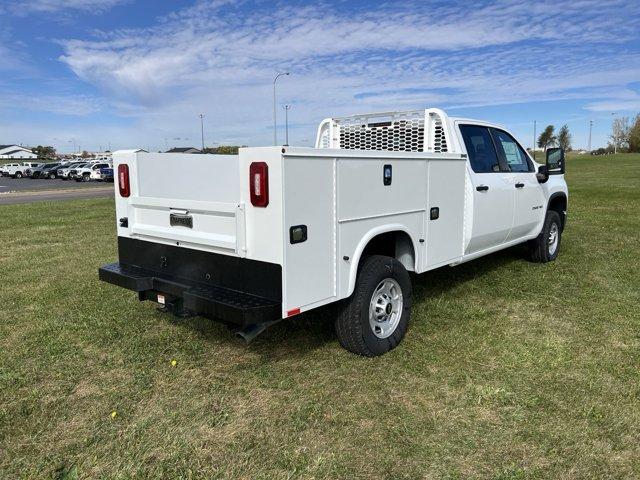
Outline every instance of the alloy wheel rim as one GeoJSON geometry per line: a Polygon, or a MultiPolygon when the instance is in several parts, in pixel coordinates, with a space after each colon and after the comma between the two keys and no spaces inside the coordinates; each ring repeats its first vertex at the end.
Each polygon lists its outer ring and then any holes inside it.
{"type": "Polygon", "coordinates": [[[376,337],[383,339],[388,337],[394,333],[398,325],[402,315],[403,301],[402,289],[397,281],[391,278],[386,278],[380,282],[374,290],[370,301],[369,314],[369,319],[371,330],[376,337]]]}
{"type": "Polygon", "coordinates": [[[558,227],[556,223],[552,223],[550,228],[548,240],[548,251],[550,255],[554,255],[556,251],[558,246],[559,236],[559,231],[558,227]]]}

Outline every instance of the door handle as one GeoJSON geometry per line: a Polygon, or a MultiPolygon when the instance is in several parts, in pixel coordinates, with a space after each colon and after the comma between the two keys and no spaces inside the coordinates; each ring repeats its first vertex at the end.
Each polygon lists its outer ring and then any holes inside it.
{"type": "Polygon", "coordinates": [[[476,189],[478,191],[485,191],[489,190],[489,186],[483,185],[479,185],[481,186],[477,186],[476,189]]]}
{"type": "Polygon", "coordinates": [[[516,183],[515,186],[515,188],[522,188],[526,185],[523,183],[516,183]]]}

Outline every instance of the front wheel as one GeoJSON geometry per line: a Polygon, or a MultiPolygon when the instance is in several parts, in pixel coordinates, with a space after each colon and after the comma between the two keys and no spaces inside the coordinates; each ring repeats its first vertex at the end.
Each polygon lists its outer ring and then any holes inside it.
{"type": "Polygon", "coordinates": [[[560,248],[562,229],[560,215],[555,211],[551,210],[547,212],[542,230],[538,237],[529,243],[530,253],[532,261],[542,263],[553,261],[557,258],[560,248]]]}
{"type": "Polygon", "coordinates": [[[50,179],[52,180],[56,178],[56,175],[54,174],[50,174],[49,176],[49,180],[50,179]]]}
{"type": "Polygon", "coordinates": [[[396,347],[405,335],[410,317],[411,303],[411,283],[408,273],[402,264],[395,259],[390,257],[376,255],[364,259],[357,276],[355,289],[336,319],[335,328],[340,344],[349,351],[361,355],[370,357],[382,355],[396,347]]]}
{"type": "Polygon", "coordinates": [[[22,178],[22,174],[21,172],[17,172],[15,175],[16,180],[17,179],[21,179],[22,178]]]}

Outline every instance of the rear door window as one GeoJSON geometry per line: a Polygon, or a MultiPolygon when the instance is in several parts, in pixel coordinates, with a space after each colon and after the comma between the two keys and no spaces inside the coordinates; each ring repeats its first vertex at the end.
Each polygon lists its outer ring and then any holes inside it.
{"type": "Polygon", "coordinates": [[[499,172],[500,168],[497,154],[496,153],[493,141],[488,128],[486,127],[474,125],[460,125],[460,129],[466,148],[473,171],[477,173],[484,173],[499,172]]]}

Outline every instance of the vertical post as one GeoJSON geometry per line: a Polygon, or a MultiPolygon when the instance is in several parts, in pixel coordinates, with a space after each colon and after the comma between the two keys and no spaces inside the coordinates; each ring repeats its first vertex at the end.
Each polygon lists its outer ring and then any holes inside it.
{"type": "Polygon", "coordinates": [[[533,158],[535,161],[536,157],[536,132],[537,122],[538,121],[534,120],[533,140],[533,158]]]}
{"type": "Polygon", "coordinates": [[[277,145],[277,122],[276,101],[276,83],[279,77],[286,75],[286,76],[290,75],[290,72],[285,72],[283,73],[279,73],[274,77],[273,84],[273,125],[274,145],[277,145]]]}
{"type": "Polygon", "coordinates": [[[592,148],[592,132],[593,120],[590,120],[589,125],[589,130],[588,145],[588,149],[589,153],[591,152],[592,148]]]}
{"type": "Polygon", "coordinates": [[[288,134],[288,112],[290,108],[290,105],[284,105],[283,107],[285,110],[285,145],[287,146],[289,145],[288,134]]]}
{"type": "Polygon", "coordinates": [[[204,136],[203,123],[203,119],[204,115],[200,113],[199,118],[200,116],[201,126],[201,139],[202,149],[203,151],[205,147],[204,144],[204,136]]]}
{"type": "Polygon", "coordinates": [[[615,128],[615,124],[616,116],[617,112],[612,112],[611,114],[614,118],[614,119],[612,123],[612,136],[614,143],[614,154],[617,154],[617,145],[618,139],[616,133],[614,129],[615,128]]]}

